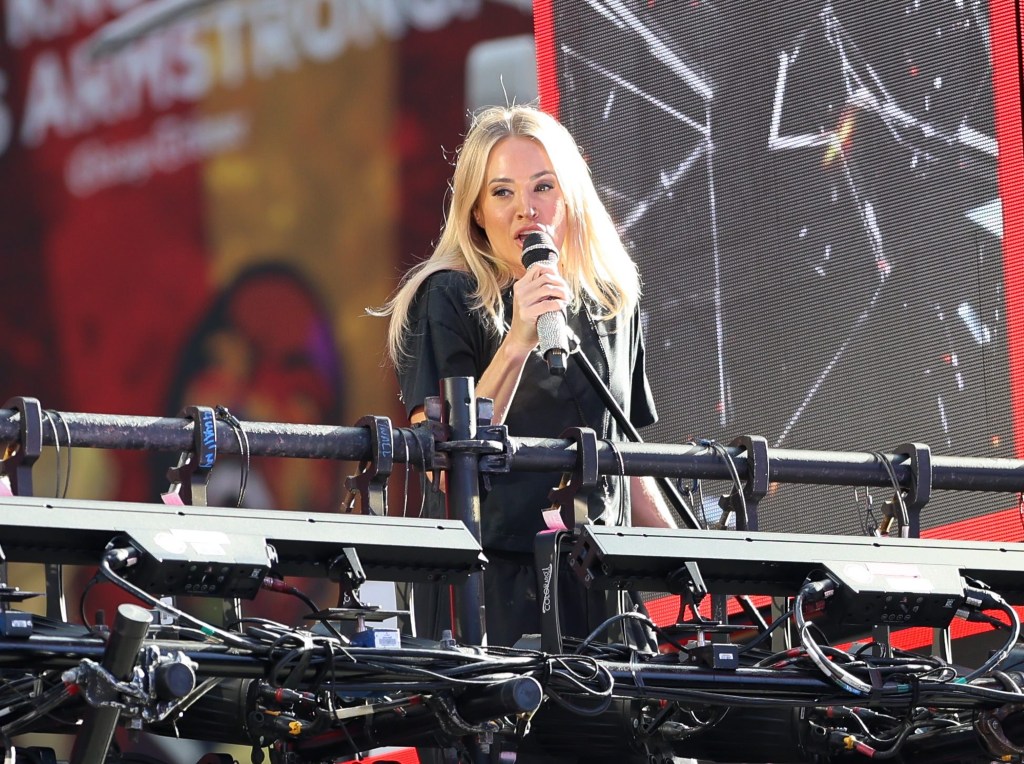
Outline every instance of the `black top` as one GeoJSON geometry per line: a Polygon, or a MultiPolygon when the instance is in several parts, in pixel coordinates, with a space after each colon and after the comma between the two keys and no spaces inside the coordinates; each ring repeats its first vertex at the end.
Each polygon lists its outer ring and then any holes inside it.
{"type": "MultiPolygon", "coordinates": [[[[431,275],[421,286],[410,308],[405,360],[397,374],[407,414],[423,404],[426,397],[439,395],[441,380],[448,377],[471,377],[477,381],[493,359],[501,340],[482,311],[470,309],[470,295],[475,285],[472,275],[461,271],[444,271],[431,275]]],[[[527,359],[520,383],[505,420],[511,436],[559,438],[567,428],[583,426],[594,429],[600,439],[622,440],[620,429],[571,355],[565,377],[551,374],[538,349],[527,359]]],[[[646,374],[639,313],[606,321],[595,320],[585,313],[570,311],[566,324],[580,339],[580,346],[634,426],[643,427],[656,421],[655,407],[646,374]]],[[[545,528],[541,512],[550,506],[549,491],[558,484],[560,474],[518,472],[490,476],[491,490],[481,497],[482,544],[485,548],[515,552],[532,552],[534,535],[545,528]]],[[[629,496],[619,497],[619,480],[603,480],[590,496],[590,518],[609,524],[624,524],[619,511],[629,496]]],[[[511,315],[511,289],[505,294],[505,315],[511,315]]]]}

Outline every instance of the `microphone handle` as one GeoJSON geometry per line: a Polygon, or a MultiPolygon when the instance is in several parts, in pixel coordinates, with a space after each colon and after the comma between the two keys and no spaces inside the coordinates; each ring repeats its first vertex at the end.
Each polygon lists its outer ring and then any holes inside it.
{"type": "Polygon", "coordinates": [[[537,325],[540,350],[548,365],[550,373],[561,376],[565,375],[568,352],[568,345],[564,314],[560,311],[541,314],[538,318],[537,325]]]}
{"type": "MultiPolygon", "coordinates": [[[[548,365],[550,374],[565,376],[568,352],[568,341],[565,324],[565,316],[562,311],[543,313],[537,320],[537,327],[540,351],[548,365]]],[[[554,263],[558,260],[557,252],[551,249],[546,261],[554,263]]],[[[542,259],[529,264],[526,269],[531,268],[542,259]]]]}

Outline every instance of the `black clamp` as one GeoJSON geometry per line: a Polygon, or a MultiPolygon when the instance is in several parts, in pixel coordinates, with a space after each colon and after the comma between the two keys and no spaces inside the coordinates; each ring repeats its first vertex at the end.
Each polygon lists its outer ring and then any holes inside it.
{"type": "Polygon", "coordinates": [[[450,468],[450,460],[448,454],[437,450],[437,444],[447,442],[450,438],[450,428],[442,421],[443,413],[443,405],[440,396],[428,396],[424,402],[424,413],[427,419],[420,425],[425,426],[431,437],[431,451],[432,457],[429,468],[433,470],[443,470],[450,468]]]}
{"type": "Polygon", "coordinates": [[[506,425],[492,425],[494,414],[494,403],[492,398],[480,397],[476,399],[476,416],[477,428],[474,441],[478,446],[477,450],[480,454],[479,467],[486,490],[490,490],[490,474],[511,472],[510,458],[512,449],[508,437],[508,429],[506,425]]]}
{"type": "Polygon", "coordinates": [[[451,455],[457,453],[473,453],[479,457],[478,463],[485,490],[490,490],[490,474],[510,471],[509,457],[511,450],[508,439],[507,427],[503,425],[493,425],[493,399],[482,397],[475,399],[477,426],[473,437],[465,440],[451,440],[451,427],[444,421],[443,401],[440,397],[432,396],[425,399],[424,410],[427,418],[426,425],[433,441],[432,467],[435,483],[439,483],[441,472],[451,467],[451,455]]]}
{"type": "Polygon", "coordinates": [[[42,453],[42,410],[38,399],[29,397],[20,396],[9,399],[2,408],[16,410],[19,415],[19,439],[17,444],[8,447],[2,462],[2,471],[9,479],[12,492],[20,496],[33,496],[32,467],[42,453]]]}
{"type": "Polygon", "coordinates": [[[356,496],[360,496],[360,513],[370,515],[387,514],[388,500],[388,482],[393,468],[394,456],[394,448],[392,426],[390,419],[382,416],[364,416],[355,425],[369,428],[372,455],[359,463],[359,473],[345,478],[345,484],[349,492],[349,497],[345,508],[345,512],[352,512],[356,496]]]}
{"type": "Polygon", "coordinates": [[[666,578],[666,588],[669,593],[680,595],[680,606],[676,621],[676,625],[683,624],[686,620],[686,611],[688,606],[692,609],[695,616],[699,618],[698,608],[708,594],[708,589],[696,561],[684,561],[684,566],[671,571],[666,578]]]}
{"type": "Polygon", "coordinates": [[[747,469],[747,476],[743,489],[743,500],[741,502],[736,487],[730,493],[721,497],[719,504],[725,512],[736,511],[736,530],[758,531],[758,517],[757,510],[759,502],[768,493],[770,482],[769,460],[767,440],[763,436],[743,435],[734,438],[728,445],[744,449],[746,453],[747,469]]]}
{"type": "Polygon", "coordinates": [[[485,487],[490,491],[490,475],[495,474],[509,473],[511,469],[511,458],[513,449],[509,439],[508,429],[506,425],[486,425],[478,428],[476,435],[477,442],[488,444],[488,450],[480,455],[479,468],[485,487]]]}
{"type": "Polygon", "coordinates": [[[597,485],[599,478],[598,451],[598,443],[595,431],[589,428],[573,427],[564,431],[559,437],[572,440],[576,444],[577,454],[576,464],[573,471],[564,475],[560,487],[550,490],[549,497],[552,503],[552,509],[558,508],[565,528],[571,531],[585,524],[589,517],[588,497],[592,489],[597,485]]]}
{"type": "Polygon", "coordinates": [[[701,602],[708,593],[708,589],[696,561],[684,561],[683,567],[671,571],[666,578],[666,585],[668,593],[683,595],[694,607],[699,606],[701,602]]]}
{"type": "Polygon", "coordinates": [[[910,477],[910,484],[903,495],[903,502],[907,513],[908,535],[912,538],[920,538],[920,522],[921,510],[931,498],[933,475],[930,446],[919,443],[906,443],[898,446],[893,451],[894,455],[906,457],[909,463],[910,477]]]}
{"type": "Polygon", "coordinates": [[[210,476],[217,458],[217,437],[216,416],[213,408],[205,406],[188,406],[178,415],[192,420],[193,450],[181,452],[178,464],[167,471],[167,478],[171,484],[169,493],[176,493],[183,503],[198,506],[207,506],[207,492],[210,476]]]}
{"type": "Polygon", "coordinates": [[[358,556],[356,549],[351,547],[344,547],[339,555],[330,560],[327,570],[329,580],[333,581],[339,584],[338,608],[367,608],[359,599],[359,590],[362,584],[367,580],[366,575],[358,556]]]}
{"type": "Polygon", "coordinates": [[[995,758],[1004,761],[1018,760],[1024,752],[1024,746],[1007,735],[1005,725],[1006,719],[1024,711],[1024,704],[1018,703],[1007,703],[995,709],[987,709],[981,712],[978,716],[976,727],[985,749],[995,758]]]}

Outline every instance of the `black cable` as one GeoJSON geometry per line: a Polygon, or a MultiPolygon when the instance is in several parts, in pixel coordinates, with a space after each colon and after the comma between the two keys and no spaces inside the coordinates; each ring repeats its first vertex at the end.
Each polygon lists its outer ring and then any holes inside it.
{"type": "Polygon", "coordinates": [[[402,496],[403,496],[401,514],[402,518],[407,517],[408,507],[408,493],[410,485],[410,474],[411,470],[409,445],[407,439],[408,432],[402,428],[398,428],[398,432],[401,438],[404,452],[404,476],[402,496]]]}
{"type": "Polygon", "coordinates": [[[785,623],[792,616],[793,610],[791,608],[779,616],[768,626],[766,630],[761,632],[755,637],[748,642],[739,647],[739,653],[743,654],[752,650],[765,641],[771,636],[773,632],[785,623]]]}
{"type": "Polygon", "coordinates": [[[550,681],[545,685],[545,695],[559,705],[573,713],[585,716],[596,716],[605,712],[610,706],[615,683],[609,671],[598,663],[587,659],[582,665],[590,668],[589,676],[584,676],[573,670],[572,664],[568,656],[555,656],[550,659],[549,666],[550,681]],[[582,696],[601,700],[597,706],[580,706],[568,700],[563,693],[553,687],[557,679],[578,689],[582,696]],[[589,688],[584,681],[603,680],[598,688],[589,688]],[[562,671],[555,670],[554,666],[562,666],[562,671]]]}
{"type": "MultiPolygon", "coordinates": [[[[320,612],[321,608],[306,594],[296,587],[272,577],[265,577],[263,588],[267,590],[287,594],[300,600],[309,608],[311,615],[320,612]]],[[[330,634],[341,642],[348,643],[349,639],[340,632],[324,617],[317,617],[316,620],[327,629],[330,634]]]]}
{"type": "Polygon", "coordinates": [[[111,561],[119,559],[118,555],[135,555],[135,549],[114,548],[107,550],[101,559],[99,570],[102,575],[116,585],[141,600],[156,608],[190,624],[209,636],[215,636],[228,644],[245,649],[251,650],[258,646],[240,636],[211,625],[157,598],[123,578],[112,568],[111,561]]]}
{"type": "MultiPolygon", "coordinates": [[[[981,666],[969,673],[959,681],[966,683],[995,669],[1007,658],[1011,650],[1018,640],[1021,633],[1021,622],[1015,610],[1000,596],[993,592],[988,592],[988,597],[994,600],[994,606],[1002,610],[1010,620],[1010,635],[1002,647],[994,652],[981,666]]],[[[984,616],[980,609],[974,612],[984,616]]]]}
{"type": "Polygon", "coordinates": [[[619,479],[619,501],[617,522],[614,524],[618,527],[622,527],[628,525],[632,525],[632,519],[627,524],[626,492],[627,494],[626,474],[624,460],[621,453],[615,445],[614,441],[609,440],[607,443],[615,459],[619,471],[617,476],[619,479]]]}
{"type": "Polygon", "coordinates": [[[71,434],[67,423],[58,411],[44,410],[43,414],[50,426],[53,436],[55,456],[55,498],[67,498],[70,483],[71,465],[71,434]],[[67,463],[64,473],[64,483],[62,489],[60,480],[61,468],[61,448],[59,434],[54,420],[60,421],[65,431],[67,447],[67,463]]]}
{"type": "MultiPolygon", "coordinates": [[[[734,493],[738,498],[745,525],[749,519],[745,493],[745,487],[740,477],[732,456],[724,445],[713,439],[700,439],[697,444],[709,448],[720,456],[726,465],[731,477],[734,493]]],[[[720,527],[724,528],[728,519],[724,510],[720,522],[720,527]]]]}
{"type": "Polygon", "coordinates": [[[230,426],[235,434],[239,447],[239,451],[243,461],[240,473],[240,482],[238,495],[235,507],[241,507],[244,497],[250,472],[251,460],[250,456],[251,452],[248,437],[240,420],[231,413],[228,408],[222,405],[216,405],[215,410],[217,419],[224,421],[230,426]]]}
{"type": "Polygon", "coordinates": [[[1000,670],[995,670],[991,672],[992,676],[998,680],[1008,691],[1020,694],[1024,694],[1019,684],[1008,674],[1000,670]]]}
{"type": "Polygon", "coordinates": [[[616,613],[608,618],[595,628],[576,648],[573,655],[578,655],[600,634],[606,630],[616,622],[628,620],[636,620],[652,629],[661,632],[658,628],[648,616],[635,612],[616,613]]]}
{"type": "Polygon", "coordinates": [[[94,633],[94,628],[91,624],[87,616],[85,607],[86,605],[86,598],[92,587],[102,581],[101,575],[97,572],[92,578],[84,587],[81,595],[79,599],[79,606],[80,618],[83,625],[87,628],[90,633],[94,633]]]}
{"type": "Polygon", "coordinates": [[[7,737],[16,735],[23,731],[26,731],[29,724],[39,718],[46,715],[59,706],[74,697],[71,687],[62,684],[48,690],[33,702],[33,709],[22,717],[0,726],[0,735],[7,737]]]}
{"type": "Polygon", "coordinates": [[[876,759],[887,759],[895,757],[899,752],[909,735],[918,728],[918,724],[905,724],[889,748],[882,750],[877,749],[871,754],[871,758],[876,759]]]}
{"type": "Polygon", "coordinates": [[[887,455],[877,451],[870,452],[875,458],[881,462],[889,477],[894,489],[894,499],[897,509],[898,507],[897,521],[899,536],[905,538],[909,536],[909,528],[910,524],[908,511],[904,500],[902,488],[895,473],[891,460],[887,455]]]}
{"type": "MultiPolygon", "coordinates": [[[[347,740],[351,748],[353,753],[348,755],[353,755],[355,761],[362,761],[362,752],[358,750],[358,746],[349,731],[347,723],[341,723],[341,729],[347,740]]],[[[328,710],[332,716],[334,713],[334,693],[327,693],[328,710]]],[[[336,684],[336,680],[334,676],[335,665],[334,664],[333,653],[330,657],[330,672],[332,675],[332,686],[336,684]]]]}

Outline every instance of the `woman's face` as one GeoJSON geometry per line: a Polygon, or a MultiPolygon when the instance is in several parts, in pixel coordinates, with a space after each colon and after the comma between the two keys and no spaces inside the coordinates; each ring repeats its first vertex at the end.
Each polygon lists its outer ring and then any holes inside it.
{"type": "Polygon", "coordinates": [[[483,186],[473,211],[475,221],[485,231],[495,258],[505,263],[519,276],[523,274],[522,258],[523,238],[532,231],[544,231],[550,236],[557,249],[561,250],[566,234],[566,208],[562,191],[546,151],[540,143],[525,137],[512,136],[501,139],[492,149],[486,167],[483,186]]]}

